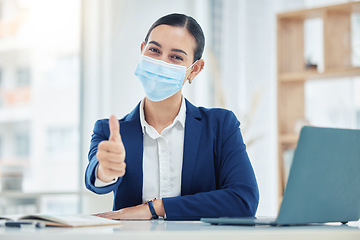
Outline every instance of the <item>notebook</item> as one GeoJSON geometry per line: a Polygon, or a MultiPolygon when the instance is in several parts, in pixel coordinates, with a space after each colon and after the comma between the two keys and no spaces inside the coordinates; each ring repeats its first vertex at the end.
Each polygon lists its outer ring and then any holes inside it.
{"type": "Polygon", "coordinates": [[[294,156],[280,209],[276,218],[202,218],[201,221],[214,224],[251,225],[300,225],[316,223],[341,222],[346,223],[350,221],[357,221],[360,217],[360,130],[328,128],[312,127],[306,126],[302,128],[294,156]]]}
{"type": "Polygon", "coordinates": [[[42,223],[47,226],[64,227],[81,227],[100,226],[113,225],[117,225],[121,224],[121,222],[114,220],[99,217],[91,215],[84,215],[80,214],[72,215],[65,215],[43,214],[33,214],[31,215],[16,215],[0,216],[0,221],[6,221],[16,223],[33,222],[37,222],[42,223]]]}

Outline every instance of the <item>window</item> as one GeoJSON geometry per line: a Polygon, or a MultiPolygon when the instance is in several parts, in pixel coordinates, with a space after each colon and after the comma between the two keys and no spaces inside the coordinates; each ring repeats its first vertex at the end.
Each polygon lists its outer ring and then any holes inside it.
{"type": "Polygon", "coordinates": [[[77,151],[76,150],[78,146],[77,144],[76,137],[76,129],[71,127],[60,127],[56,128],[51,128],[47,130],[47,142],[46,140],[47,145],[46,148],[47,154],[54,157],[59,154],[72,154],[77,151]]]}
{"type": "MultiPolygon", "coordinates": [[[[0,108],[2,107],[3,103],[3,97],[1,93],[1,89],[3,88],[3,71],[1,67],[0,69],[0,108]]],[[[1,9],[1,5],[0,4],[0,9],[1,9]]],[[[1,13],[1,10],[0,11],[1,13]]]]}
{"type": "Polygon", "coordinates": [[[0,88],[2,85],[2,76],[3,72],[2,74],[2,69],[0,67],[0,88]]]}
{"type": "Polygon", "coordinates": [[[78,140],[80,136],[78,132],[80,105],[79,87],[80,77],[79,69],[80,53],[80,0],[29,0],[25,1],[15,0],[0,0],[0,15],[1,21],[0,36],[0,129],[2,138],[0,140],[0,177],[1,187],[0,202],[6,202],[6,208],[0,210],[0,214],[33,213],[37,211],[50,212],[63,212],[68,209],[74,212],[78,206],[78,193],[81,181],[83,177],[79,170],[80,165],[78,140]],[[23,193],[17,195],[16,199],[12,196],[6,197],[8,191],[17,191],[23,193]]]}
{"type": "Polygon", "coordinates": [[[18,68],[16,72],[16,74],[17,86],[21,87],[22,86],[28,86],[30,83],[30,73],[28,68],[18,68]]]}
{"type": "Polygon", "coordinates": [[[0,162],[3,156],[3,145],[2,140],[2,136],[0,133],[0,162]]]}
{"type": "Polygon", "coordinates": [[[15,154],[13,154],[17,157],[29,157],[30,150],[29,149],[29,135],[26,133],[18,133],[20,134],[16,134],[15,139],[15,145],[14,143],[15,149],[15,154]]]}

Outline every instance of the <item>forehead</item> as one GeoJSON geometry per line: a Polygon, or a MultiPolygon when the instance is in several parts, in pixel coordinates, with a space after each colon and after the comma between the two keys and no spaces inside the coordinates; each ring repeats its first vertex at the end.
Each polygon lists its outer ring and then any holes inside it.
{"type": "Polygon", "coordinates": [[[182,27],[173,26],[165,25],[159,25],[152,30],[149,36],[148,42],[155,41],[159,43],[163,48],[176,49],[181,49],[189,54],[193,55],[195,50],[196,44],[194,37],[190,34],[186,28],[182,27]]]}

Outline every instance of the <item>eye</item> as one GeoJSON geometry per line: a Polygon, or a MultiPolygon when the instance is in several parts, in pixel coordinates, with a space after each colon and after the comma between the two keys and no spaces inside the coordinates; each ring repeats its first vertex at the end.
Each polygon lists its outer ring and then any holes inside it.
{"type": "Polygon", "coordinates": [[[160,51],[156,48],[149,48],[149,51],[155,53],[160,53],[160,51]]]}
{"type": "Polygon", "coordinates": [[[170,57],[175,61],[179,61],[177,62],[182,61],[183,61],[183,58],[177,55],[174,55],[170,57]]]}

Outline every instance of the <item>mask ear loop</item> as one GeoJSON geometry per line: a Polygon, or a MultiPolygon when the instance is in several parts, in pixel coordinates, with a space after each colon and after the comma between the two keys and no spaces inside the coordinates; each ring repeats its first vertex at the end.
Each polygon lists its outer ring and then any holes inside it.
{"type": "Polygon", "coordinates": [[[198,61],[197,59],[193,64],[186,69],[186,72],[188,70],[195,65],[198,61]]]}
{"type": "MultiPolygon", "coordinates": [[[[186,69],[186,72],[188,70],[195,65],[198,61],[197,59],[193,64],[186,69]]],[[[189,83],[190,85],[192,82],[193,81],[189,78],[188,77],[189,83]]]]}

